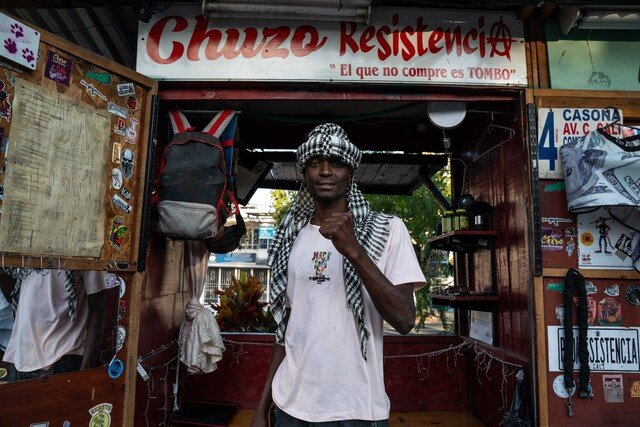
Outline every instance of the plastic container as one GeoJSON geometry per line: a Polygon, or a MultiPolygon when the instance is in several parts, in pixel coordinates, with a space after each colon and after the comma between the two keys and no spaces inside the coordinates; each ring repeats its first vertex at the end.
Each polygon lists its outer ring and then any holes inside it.
{"type": "Polygon", "coordinates": [[[466,209],[459,209],[457,210],[456,211],[456,220],[458,227],[457,229],[460,230],[468,229],[469,227],[469,222],[468,215],[466,209]]]}
{"type": "Polygon", "coordinates": [[[444,213],[441,219],[442,229],[442,233],[446,233],[450,232],[454,230],[453,225],[453,220],[455,215],[454,211],[453,211],[447,210],[449,211],[444,211],[444,213]]]}

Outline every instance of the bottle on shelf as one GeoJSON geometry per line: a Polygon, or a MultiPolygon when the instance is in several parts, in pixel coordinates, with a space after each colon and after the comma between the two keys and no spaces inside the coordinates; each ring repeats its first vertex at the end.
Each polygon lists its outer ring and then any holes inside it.
{"type": "Polygon", "coordinates": [[[453,219],[455,215],[454,211],[448,210],[446,212],[445,210],[441,219],[442,229],[442,233],[448,233],[454,230],[453,225],[453,219]]]}
{"type": "Polygon", "coordinates": [[[457,209],[456,212],[456,219],[458,227],[457,230],[462,230],[469,229],[469,223],[468,214],[466,209],[457,209]]]}

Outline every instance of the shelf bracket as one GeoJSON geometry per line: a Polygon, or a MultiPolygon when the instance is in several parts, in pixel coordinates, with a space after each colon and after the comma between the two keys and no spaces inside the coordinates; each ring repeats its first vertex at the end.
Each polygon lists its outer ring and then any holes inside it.
{"type": "Polygon", "coordinates": [[[438,204],[443,210],[447,211],[452,209],[451,205],[445,196],[441,192],[432,180],[430,176],[425,176],[424,171],[420,171],[420,178],[422,179],[423,183],[429,192],[435,199],[438,204]]]}

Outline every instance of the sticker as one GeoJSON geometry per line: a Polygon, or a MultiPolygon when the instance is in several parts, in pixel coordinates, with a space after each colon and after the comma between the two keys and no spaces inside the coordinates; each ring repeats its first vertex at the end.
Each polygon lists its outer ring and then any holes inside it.
{"type": "Polygon", "coordinates": [[[127,148],[123,150],[121,158],[122,170],[124,178],[128,180],[132,177],[135,164],[135,158],[134,154],[132,150],[127,148]]]}
{"type": "Polygon", "coordinates": [[[635,398],[636,398],[640,397],[640,381],[634,381],[630,390],[630,397],[635,398]]]}
{"type": "Polygon", "coordinates": [[[126,312],[125,300],[120,300],[119,303],[118,316],[118,320],[122,320],[123,319],[126,312]]]}
{"type": "Polygon", "coordinates": [[[119,143],[115,142],[113,145],[112,152],[112,162],[118,164],[120,163],[120,160],[122,152],[122,145],[119,143]]]}
{"type": "Polygon", "coordinates": [[[121,83],[116,85],[118,96],[123,97],[123,96],[134,95],[135,93],[135,89],[133,83],[129,82],[125,83],[121,83]]]}
{"type": "Polygon", "coordinates": [[[105,287],[106,289],[110,289],[115,287],[119,285],[119,278],[116,274],[112,273],[108,273],[105,277],[104,282],[105,280],[105,287]]]}
{"type": "Polygon", "coordinates": [[[122,195],[124,199],[128,201],[131,197],[132,195],[130,191],[124,187],[122,187],[121,191],[120,189],[120,194],[122,195]]]}
{"type": "Polygon", "coordinates": [[[635,237],[635,233],[631,232],[629,236],[623,232],[615,243],[614,248],[616,249],[615,253],[618,258],[624,261],[629,257],[633,257],[633,240],[635,237]]]}
{"type": "Polygon", "coordinates": [[[576,245],[575,242],[574,237],[569,237],[569,240],[567,241],[566,248],[567,256],[570,257],[572,256],[575,250],[576,245]]]}
{"type": "Polygon", "coordinates": [[[597,287],[591,282],[590,281],[586,281],[585,284],[586,295],[591,295],[597,293],[598,291],[597,287]]]}
{"type": "Polygon", "coordinates": [[[31,422],[30,427],[47,427],[49,426],[49,422],[47,421],[45,422],[38,422],[32,423],[31,422]]]}
{"type": "Polygon", "coordinates": [[[117,328],[116,352],[117,354],[123,347],[125,342],[126,336],[126,331],[124,327],[124,326],[119,325],[117,328]]]}
{"type": "Polygon", "coordinates": [[[95,406],[88,411],[91,417],[89,424],[89,427],[109,427],[111,420],[110,414],[112,410],[113,405],[109,403],[102,403],[95,406]]]}
{"type": "Polygon", "coordinates": [[[1,31],[3,39],[0,52],[0,56],[20,65],[28,68],[32,70],[36,70],[36,60],[39,51],[40,33],[21,22],[14,19],[7,15],[2,14],[2,29],[1,31]]]}
{"type": "Polygon", "coordinates": [[[70,427],[71,425],[70,421],[66,420],[63,423],[63,427],[70,427]]]}
{"type": "Polygon", "coordinates": [[[59,53],[49,50],[47,56],[44,73],[45,77],[56,82],[64,85],[68,87],[70,85],[72,72],[72,67],[73,63],[71,59],[64,56],[59,53]]]}
{"type": "Polygon", "coordinates": [[[130,121],[130,124],[126,131],[125,140],[130,143],[133,144],[137,143],[138,135],[138,131],[137,129],[139,122],[137,119],[132,118],[130,121]]]}
{"type": "Polygon", "coordinates": [[[609,296],[614,297],[619,296],[619,287],[616,283],[605,288],[604,293],[609,296]]]}
{"type": "Polygon", "coordinates": [[[561,228],[549,227],[542,227],[541,247],[543,251],[562,251],[564,246],[564,233],[561,228]]]}
{"type": "Polygon", "coordinates": [[[559,320],[560,324],[563,324],[564,322],[564,304],[560,304],[555,307],[555,314],[557,319],[559,320]]]}
{"type": "Polygon", "coordinates": [[[127,105],[129,108],[131,112],[135,113],[137,110],[137,99],[133,96],[129,96],[127,99],[127,105]]]}
{"type": "Polygon", "coordinates": [[[620,301],[615,299],[609,298],[603,298],[599,303],[600,314],[599,315],[599,321],[601,326],[622,326],[622,317],[621,306],[620,301]]]}
{"type": "Polygon", "coordinates": [[[119,134],[117,135],[125,136],[126,134],[127,127],[125,122],[122,118],[118,117],[116,126],[115,124],[114,127],[114,133],[119,134]]]}
{"type": "Polygon", "coordinates": [[[585,232],[580,235],[580,242],[584,245],[588,247],[592,245],[594,243],[594,239],[593,235],[589,232],[585,232]]]}
{"type": "Polygon", "coordinates": [[[11,120],[12,110],[10,99],[10,95],[5,89],[6,87],[4,81],[0,80],[0,118],[9,121],[11,120]]]}
{"type": "Polygon", "coordinates": [[[635,306],[640,306],[640,285],[632,285],[627,288],[627,289],[625,293],[625,297],[628,303],[635,306]]]}
{"type": "MultiPolygon", "coordinates": [[[[105,102],[107,102],[107,97],[103,94],[95,87],[83,79],[82,80],[81,78],[80,83],[84,88],[86,92],[93,101],[95,102],[95,98],[93,97],[96,97],[105,102]]],[[[104,105],[105,104],[99,103],[100,104],[104,105]]]]}
{"type": "Polygon", "coordinates": [[[123,278],[120,278],[119,291],[119,298],[122,299],[125,294],[126,290],[126,286],[125,282],[123,278]]]}
{"type": "Polygon", "coordinates": [[[604,399],[606,403],[624,403],[624,394],[623,379],[621,374],[603,374],[603,391],[604,399]]]}
{"type": "Polygon", "coordinates": [[[566,399],[571,395],[572,397],[575,392],[576,387],[573,387],[570,389],[571,393],[569,394],[566,389],[564,383],[564,376],[563,374],[556,377],[553,382],[553,389],[557,396],[561,398],[566,399]]]}
{"type": "MultiPolygon", "coordinates": [[[[109,236],[109,240],[112,246],[116,251],[120,251],[128,235],[129,231],[129,227],[125,225],[125,221],[123,217],[117,216],[111,220],[110,231],[109,236]]],[[[118,286],[120,283],[116,283],[112,286],[118,286]]],[[[116,280],[121,280],[120,278],[116,276],[116,280]]]]}
{"type": "Polygon", "coordinates": [[[123,177],[122,173],[119,168],[113,168],[112,171],[112,188],[113,188],[117,190],[121,189],[123,184],[123,177]]]}
{"type": "Polygon", "coordinates": [[[562,282],[555,282],[547,284],[547,290],[562,293],[564,292],[564,283],[562,282]]]}
{"type": "Polygon", "coordinates": [[[88,71],[86,74],[87,77],[102,84],[108,85],[111,81],[111,77],[107,72],[88,71]]]}
{"type": "MultiPolygon", "coordinates": [[[[597,304],[595,298],[591,297],[586,297],[587,307],[587,316],[588,314],[587,321],[588,325],[592,326],[595,325],[595,321],[597,317],[597,304]]],[[[578,305],[579,297],[574,297],[573,300],[576,306],[578,305]]]]}
{"type": "MultiPolygon", "coordinates": [[[[109,365],[107,369],[109,377],[113,379],[116,379],[122,375],[124,368],[124,364],[120,359],[116,358],[115,358],[109,365]]],[[[102,424],[94,424],[98,426],[102,427],[104,425],[102,424]]],[[[93,424],[90,423],[90,426],[94,426],[95,425],[93,424]]]]}
{"type": "Polygon", "coordinates": [[[8,372],[6,368],[0,368],[0,380],[4,379],[8,374],[8,372]]]}
{"type": "Polygon", "coordinates": [[[127,202],[121,197],[117,194],[114,194],[112,199],[112,203],[120,209],[126,214],[130,214],[131,210],[131,205],[127,202]]]}
{"type": "Polygon", "coordinates": [[[125,119],[127,118],[127,110],[123,107],[111,102],[107,102],[107,111],[115,115],[125,119]]]}
{"type": "Polygon", "coordinates": [[[544,192],[559,192],[564,191],[566,190],[564,181],[558,181],[552,184],[547,184],[544,189],[544,192]]]}

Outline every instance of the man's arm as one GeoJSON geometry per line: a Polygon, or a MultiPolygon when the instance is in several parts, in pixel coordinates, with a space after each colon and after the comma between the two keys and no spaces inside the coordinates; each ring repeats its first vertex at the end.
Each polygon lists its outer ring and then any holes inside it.
{"type": "Polygon", "coordinates": [[[409,283],[394,285],[383,274],[356,239],[354,229],[353,215],[348,211],[347,213],[335,213],[320,227],[320,233],[325,237],[331,240],[338,251],[349,260],[362,280],[364,285],[381,317],[397,331],[402,334],[408,334],[415,324],[415,305],[413,297],[414,283],[409,283]]]}
{"type": "Polygon", "coordinates": [[[85,351],[82,363],[81,369],[92,368],[98,366],[99,360],[99,355],[102,341],[102,337],[104,330],[105,319],[104,308],[104,290],[93,294],[87,295],[89,314],[87,325],[85,344],[85,351]]]}

